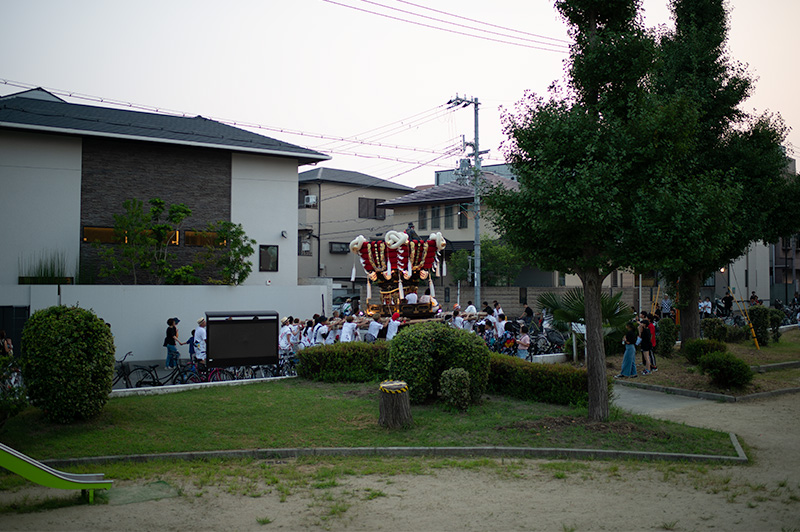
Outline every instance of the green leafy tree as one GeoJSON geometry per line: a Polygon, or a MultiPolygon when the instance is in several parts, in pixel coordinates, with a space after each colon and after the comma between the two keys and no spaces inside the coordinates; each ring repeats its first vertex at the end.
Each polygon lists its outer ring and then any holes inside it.
{"type": "Polygon", "coordinates": [[[217,235],[206,247],[207,257],[221,272],[221,279],[215,282],[231,285],[238,285],[244,282],[252,271],[252,263],[250,259],[254,252],[255,240],[248,237],[241,224],[235,224],[229,221],[219,221],[208,226],[207,235],[217,235]]]}
{"type": "MultiPolygon", "coordinates": [[[[780,236],[795,233],[800,227],[792,209],[800,197],[797,177],[785,174],[787,160],[782,147],[787,130],[780,118],[766,114],[756,116],[745,113],[740,106],[754,89],[754,81],[743,65],[730,59],[726,53],[727,16],[723,0],[671,0],[676,29],[661,38],[659,62],[654,72],[654,88],[662,97],[695,101],[695,127],[689,131],[689,151],[670,161],[680,177],[646,193],[663,199],[651,203],[649,212],[637,221],[643,237],[656,242],[665,259],[659,266],[662,275],[677,288],[677,304],[694,311],[702,281],[743,254],[753,241],[775,242],[780,236]],[[710,227],[703,221],[714,220],[710,227]]],[[[691,311],[681,315],[681,337],[685,340],[699,337],[699,313],[691,311]]]]}
{"type": "Polygon", "coordinates": [[[484,285],[491,286],[511,286],[524,266],[524,256],[515,248],[496,239],[485,239],[481,238],[481,278],[484,285]]]}
{"type": "Polygon", "coordinates": [[[655,42],[642,29],[637,13],[639,3],[634,0],[557,0],[556,7],[566,20],[573,40],[568,69],[569,94],[563,95],[556,89],[549,102],[530,93],[519,105],[516,113],[504,115],[505,131],[510,140],[503,148],[520,184],[518,193],[496,187],[484,195],[492,220],[500,235],[540,268],[577,274],[582,281],[585,304],[589,405],[589,417],[594,420],[607,420],[609,411],[603,335],[601,288],[603,279],[616,268],[642,262],[631,245],[633,216],[638,198],[635,192],[642,180],[655,179],[664,165],[657,164],[664,153],[678,152],[686,117],[677,128],[672,120],[679,103],[659,101],[646,92],[646,80],[655,57],[655,42]]]}
{"type": "Polygon", "coordinates": [[[471,272],[470,263],[472,253],[461,248],[452,254],[447,263],[448,271],[455,281],[466,281],[470,279],[471,272]]]}
{"type": "Polygon", "coordinates": [[[183,221],[191,215],[191,211],[185,204],[175,204],[167,206],[163,200],[155,198],[149,200],[150,209],[146,210],[144,202],[134,198],[123,201],[124,214],[113,214],[116,245],[102,248],[99,256],[107,262],[100,268],[100,276],[112,277],[119,282],[162,284],[173,277],[173,254],[169,252],[170,243],[181,228],[183,221]]]}

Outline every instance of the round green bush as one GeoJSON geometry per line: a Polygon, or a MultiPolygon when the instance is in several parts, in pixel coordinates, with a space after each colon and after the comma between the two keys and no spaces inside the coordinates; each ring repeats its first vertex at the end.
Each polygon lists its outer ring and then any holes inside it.
{"type": "Polygon", "coordinates": [[[55,306],[35,312],[27,322],[23,331],[21,347],[20,366],[31,403],[42,410],[46,418],[55,422],[64,423],[91,418],[100,413],[108,400],[113,374],[115,349],[111,332],[108,326],[91,311],[77,307],[55,306]]]}
{"type": "Polygon", "coordinates": [[[669,318],[663,318],[658,321],[656,335],[656,341],[655,352],[658,357],[671,358],[674,353],[674,348],[677,341],[679,332],[678,328],[673,320],[669,318]]]}
{"type": "Polygon", "coordinates": [[[717,340],[707,339],[691,339],[682,343],[681,353],[685,356],[688,362],[692,364],[699,364],[700,358],[709,353],[716,351],[727,352],[727,347],[725,343],[717,340]]]}
{"type": "Polygon", "coordinates": [[[754,375],[750,367],[742,360],[738,358],[731,353],[726,351],[715,351],[702,356],[699,361],[699,366],[702,372],[710,377],[711,383],[722,388],[741,388],[752,382],[754,375]]]}
{"type": "Polygon", "coordinates": [[[440,383],[441,394],[447,404],[456,409],[462,411],[466,411],[471,402],[469,373],[462,368],[452,368],[442,372],[440,383]]]}
{"type": "Polygon", "coordinates": [[[404,327],[390,343],[388,368],[391,378],[406,381],[409,386],[409,398],[411,403],[420,404],[438,395],[441,376],[445,370],[458,367],[468,372],[470,379],[470,402],[478,403],[486,389],[489,371],[489,360],[490,352],[482,338],[477,335],[436,322],[425,322],[404,327]]]}

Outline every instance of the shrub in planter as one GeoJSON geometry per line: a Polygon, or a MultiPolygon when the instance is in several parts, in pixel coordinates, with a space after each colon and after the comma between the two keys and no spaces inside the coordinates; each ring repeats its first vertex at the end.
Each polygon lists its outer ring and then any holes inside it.
{"type": "Polygon", "coordinates": [[[64,423],[91,418],[101,412],[107,401],[111,388],[114,364],[114,341],[109,327],[91,311],[77,307],[55,306],[35,312],[27,322],[23,331],[21,346],[20,366],[31,404],[41,409],[48,420],[64,423]]]}
{"type": "Polygon", "coordinates": [[[346,342],[310,347],[299,351],[298,355],[299,363],[297,369],[298,375],[304,378],[326,382],[365,382],[377,380],[383,380],[387,378],[388,346],[386,342],[377,342],[369,344],[364,342],[346,342]]]}
{"type": "Polygon", "coordinates": [[[418,404],[438,395],[441,375],[447,369],[459,367],[467,371],[470,377],[470,401],[477,404],[485,391],[489,370],[489,350],[482,339],[477,335],[436,322],[426,322],[408,326],[402,329],[389,344],[389,359],[388,370],[391,378],[406,381],[409,386],[409,398],[411,403],[418,404]]]}
{"type": "Polygon", "coordinates": [[[441,394],[447,404],[460,411],[466,411],[471,403],[470,384],[470,380],[469,373],[462,368],[452,368],[442,372],[440,383],[440,388],[441,394]]]}
{"type": "Polygon", "coordinates": [[[727,347],[724,342],[708,339],[691,339],[682,343],[681,353],[685,356],[688,362],[695,365],[699,363],[700,358],[706,354],[715,351],[727,351],[727,347]]]}
{"type": "Polygon", "coordinates": [[[731,353],[726,351],[715,351],[702,356],[699,361],[699,366],[702,372],[710,377],[711,383],[722,388],[741,388],[752,382],[754,375],[750,367],[742,360],[738,358],[731,353]]]}
{"type": "Polygon", "coordinates": [[[669,318],[663,318],[658,321],[656,333],[656,343],[655,350],[657,357],[671,358],[674,353],[674,348],[678,338],[679,331],[673,320],[669,318]]]}

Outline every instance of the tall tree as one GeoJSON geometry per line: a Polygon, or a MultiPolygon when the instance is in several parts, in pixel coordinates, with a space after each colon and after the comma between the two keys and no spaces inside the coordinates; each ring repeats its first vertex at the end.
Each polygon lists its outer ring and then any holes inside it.
{"type": "Polygon", "coordinates": [[[696,305],[702,281],[715,271],[741,256],[754,241],[775,242],[778,237],[796,232],[800,227],[795,217],[790,215],[800,196],[797,178],[784,173],[788,162],[781,144],[785,141],[786,129],[780,118],[767,114],[756,116],[745,113],[740,106],[754,90],[754,81],[743,66],[728,57],[726,47],[728,26],[724,0],[670,0],[675,22],[675,30],[661,37],[659,61],[653,75],[655,91],[664,97],[691,100],[696,106],[696,126],[691,132],[690,151],[672,161],[682,178],[678,181],[670,183],[661,191],[679,199],[672,208],[663,202],[657,204],[640,226],[644,232],[656,236],[662,253],[671,258],[659,267],[667,279],[677,286],[678,299],[688,310],[681,318],[682,339],[698,338],[700,326],[696,305]],[[693,225],[708,218],[714,220],[717,227],[711,228],[693,225]],[[695,191],[681,200],[678,196],[688,186],[695,191]]]}
{"type": "Polygon", "coordinates": [[[601,310],[601,287],[603,279],[616,268],[636,265],[634,220],[637,186],[651,174],[661,152],[656,145],[679,152],[685,121],[676,129],[671,116],[676,113],[675,105],[656,101],[644,88],[655,57],[655,42],[644,30],[638,16],[639,0],[558,0],[555,5],[567,23],[575,43],[571,49],[567,75],[569,89],[565,95],[556,89],[549,101],[528,93],[515,114],[504,115],[504,125],[509,141],[505,146],[506,157],[520,181],[519,193],[495,188],[485,195],[494,225],[504,239],[526,254],[533,263],[542,268],[577,273],[583,285],[586,309],[587,368],[589,376],[589,418],[596,420],[607,419],[609,411],[601,310]]]}

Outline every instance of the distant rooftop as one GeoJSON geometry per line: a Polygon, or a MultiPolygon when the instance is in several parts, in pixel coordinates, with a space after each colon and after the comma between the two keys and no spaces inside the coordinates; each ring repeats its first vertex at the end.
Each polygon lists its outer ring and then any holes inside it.
{"type": "Polygon", "coordinates": [[[58,133],[82,136],[94,136],[196,146],[292,158],[297,159],[299,165],[315,163],[330,159],[328,155],[198,116],[190,118],[186,117],[69,103],[43,89],[39,88],[0,97],[0,128],[12,128],[21,130],[58,133]]]}
{"type": "Polygon", "coordinates": [[[403,191],[408,192],[414,192],[415,189],[401,184],[378,178],[354,171],[321,167],[299,173],[299,183],[318,182],[331,182],[373,188],[379,188],[403,191]]]}
{"type": "MultiPolygon", "coordinates": [[[[474,187],[470,184],[462,184],[456,181],[451,181],[444,184],[417,191],[407,195],[384,202],[379,207],[393,208],[402,206],[453,203],[472,203],[474,199],[474,187]]],[[[514,190],[519,188],[518,182],[490,172],[482,172],[482,178],[490,184],[501,184],[507,188],[514,190]]]]}

